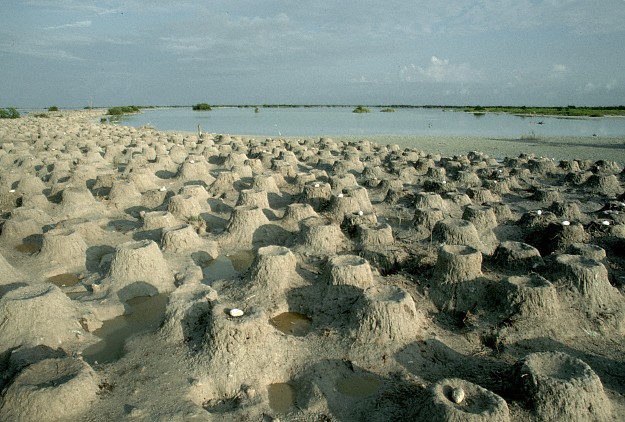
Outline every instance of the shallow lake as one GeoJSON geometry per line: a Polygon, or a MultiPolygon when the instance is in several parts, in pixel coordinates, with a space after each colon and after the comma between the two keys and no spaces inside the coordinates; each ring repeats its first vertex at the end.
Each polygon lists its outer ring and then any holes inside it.
{"type": "Polygon", "coordinates": [[[375,135],[495,137],[500,138],[569,137],[587,137],[595,135],[599,137],[625,137],[625,118],[617,117],[575,119],[550,117],[523,117],[500,113],[477,114],[441,109],[427,109],[423,108],[407,109],[398,108],[395,112],[383,113],[380,108],[372,108],[370,113],[353,113],[351,107],[269,108],[260,108],[258,113],[252,108],[215,108],[211,111],[194,111],[188,107],[144,110],[141,114],[127,116],[122,119],[123,124],[136,127],[150,125],[159,130],[197,132],[199,126],[203,132],[226,134],[276,136],[368,136],[375,135]]]}

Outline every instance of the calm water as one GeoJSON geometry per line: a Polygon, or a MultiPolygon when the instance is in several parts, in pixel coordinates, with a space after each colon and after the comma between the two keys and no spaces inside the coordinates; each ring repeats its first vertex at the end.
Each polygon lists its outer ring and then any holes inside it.
{"type": "Polygon", "coordinates": [[[335,108],[260,108],[257,114],[253,108],[215,108],[209,112],[194,111],[189,108],[181,108],[146,110],[141,114],[124,117],[123,124],[138,127],[148,124],[159,130],[197,131],[199,124],[202,132],[245,135],[284,136],[308,136],[389,135],[464,136],[510,138],[573,136],[582,137],[596,135],[600,137],[625,137],[625,118],[568,119],[544,117],[522,117],[504,114],[487,114],[477,116],[471,113],[438,109],[397,109],[392,113],[382,113],[374,107],[371,113],[357,114],[349,107],[335,108]]]}

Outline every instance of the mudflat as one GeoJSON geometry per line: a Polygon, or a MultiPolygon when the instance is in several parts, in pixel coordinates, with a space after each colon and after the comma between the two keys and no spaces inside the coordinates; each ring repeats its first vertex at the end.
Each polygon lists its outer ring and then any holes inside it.
{"type": "Polygon", "coordinates": [[[625,415],[625,214],[624,138],[523,139],[449,138],[259,138],[212,134],[175,133],[96,123],[103,111],[52,111],[49,118],[26,117],[0,121],[0,415],[7,420],[63,420],[82,421],[139,420],[445,421],[622,420],[625,415]]]}

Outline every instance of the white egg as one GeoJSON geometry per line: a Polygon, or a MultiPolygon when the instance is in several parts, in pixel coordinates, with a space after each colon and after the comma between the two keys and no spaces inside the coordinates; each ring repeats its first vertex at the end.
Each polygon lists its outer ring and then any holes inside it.
{"type": "Polygon", "coordinates": [[[236,308],[234,308],[229,310],[229,315],[233,317],[240,317],[244,315],[244,311],[240,309],[236,308]]]}
{"type": "Polygon", "coordinates": [[[463,401],[465,397],[465,393],[463,389],[461,387],[457,387],[452,390],[451,395],[451,399],[454,403],[459,404],[463,401]]]}

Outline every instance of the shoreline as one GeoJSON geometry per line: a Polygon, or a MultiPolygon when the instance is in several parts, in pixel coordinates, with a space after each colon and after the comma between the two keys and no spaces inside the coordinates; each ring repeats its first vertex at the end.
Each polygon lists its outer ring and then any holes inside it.
{"type": "MultiPolygon", "coordinates": [[[[504,137],[441,135],[338,135],[327,134],[320,136],[295,135],[283,136],[256,134],[231,133],[230,136],[246,139],[279,139],[284,140],[330,138],[336,141],[351,142],[367,141],[381,145],[397,145],[403,148],[414,148],[429,154],[438,154],[451,157],[465,155],[473,151],[478,151],[497,159],[517,157],[522,154],[534,154],[535,156],[551,158],[556,161],[565,160],[606,160],[615,161],[621,165],[625,164],[625,135],[616,137],[564,136],[509,138],[504,137]]],[[[74,121],[82,121],[97,125],[112,124],[99,122],[100,118],[106,115],[106,110],[102,109],[92,110],[64,110],[50,113],[51,118],[59,117],[74,121]]],[[[153,130],[157,132],[187,135],[197,135],[197,131],[171,130],[160,130],[154,127],[137,128],[133,126],[117,123],[113,124],[131,128],[153,130]]],[[[219,135],[213,132],[204,132],[213,135],[219,135]]],[[[21,118],[35,118],[32,116],[24,116],[21,118]]]]}

